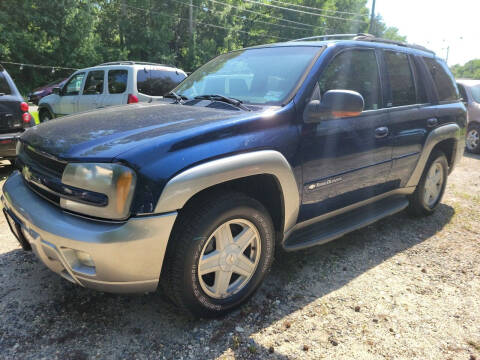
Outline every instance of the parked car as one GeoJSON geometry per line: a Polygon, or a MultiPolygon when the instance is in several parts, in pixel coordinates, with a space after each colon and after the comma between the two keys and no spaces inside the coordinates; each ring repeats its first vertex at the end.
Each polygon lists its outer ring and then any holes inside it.
{"type": "Polygon", "coordinates": [[[0,64],[0,158],[8,160],[13,163],[16,155],[16,148],[17,138],[22,134],[25,129],[34,125],[34,119],[28,111],[29,107],[20,94],[8,72],[0,64]]]}
{"type": "Polygon", "coordinates": [[[462,156],[465,145],[466,110],[446,63],[424,48],[362,35],[349,40],[336,41],[302,40],[243,49],[218,56],[193,73],[170,93],[169,98],[150,104],[137,104],[70,116],[61,121],[44,123],[27,131],[20,139],[18,170],[4,183],[2,200],[11,228],[25,249],[32,249],[46,266],[73,283],[98,290],[116,292],[151,292],[160,285],[179,307],[197,316],[210,317],[222,315],[246,301],[258,288],[270,268],[277,246],[289,252],[325,243],[404,209],[418,217],[432,214],[439,207],[448,177],[462,156]]]}
{"type": "Polygon", "coordinates": [[[461,96],[467,108],[468,114],[468,123],[466,139],[466,147],[469,152],[477,154],[480,154],[480,80],[458,79],[457,83],[461,96]]]}
{"type": "Polygon", "coordinates": [[[94,67],[79,70],[72,74],[63,86],[59,88],[53,88],[53,94],[42,98],[39,103],[39,117],[41,123],[56,117],[84,111],[107,107],[113,105],[136,103],[140,101],[149,101],[160,98],[171,90],[187,76],[183,70],[170,66],[143,62],[122,61],[105,63],[94,67]]]}
{"type": "Polygon", "coordinates": [[[28,94],[28,102],[30,102],[38,106],[40,99],[53,93],[53,88],[60,87],[62,87],[65,83],[67,79],[58,79],[48,84],[41,87],[35,88],[32,92],[28,94]]]}

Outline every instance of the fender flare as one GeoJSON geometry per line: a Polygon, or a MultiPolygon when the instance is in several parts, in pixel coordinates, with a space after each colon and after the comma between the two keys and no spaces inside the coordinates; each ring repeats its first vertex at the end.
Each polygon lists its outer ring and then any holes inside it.
{"type": "Polygon", "coordinates": [[[42,109],[47,109],[49,111],[53,118],[57,117],[52,108],[49,104],[45,103],[38,106],[38,110],[39,116],[42,109]]]}
{"type": "Polygon", "coordinates": [[[425,142],[423,149],[416,166],[406,186],[407,187],[413,187],[417,186],[419,182],[429,157],[434,147],[442,141],[449,139],[454,139],[456,142],[456,147],[454,150],[454,162],[459,154],[463,154],[460,148],[462,145],[462,141],[458,141],[462,138],[460,126],[454,123],[444,125],[437,128],[430,132],[425,142]]]}
{"type": "Polygon", "coordinates": [[[163,213],[176,211],[182,208],[189,199],[199,192],[209,187],[233,180],[255,175],[268,174],[274,176],[278,182],[283,196],[284,233],[296,224],[300,205],[300,193],[291,166],[282,154],[273,150],[262,150],[249,153],[234,155],[214,160],[189,168],[170,179],[164,188],[155,207],[155,213],[163,213]]]}

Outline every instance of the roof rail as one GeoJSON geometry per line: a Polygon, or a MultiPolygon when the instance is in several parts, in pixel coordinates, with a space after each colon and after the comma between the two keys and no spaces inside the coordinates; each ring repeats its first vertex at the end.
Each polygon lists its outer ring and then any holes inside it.
{"type": "Polygon", "coordinates": [[[415,49],[431,53],[435,55],[435,52],[423,46],[404,42],[381,38],[376,37],[370,34],[357,34],[359,35],[354,38],[354,40],[375,42],[391,44],[406,47],[415,49]]]}
{"type": "Polygon", "coordinates": [[[343,40],[347,40],[366,41],[382,43],[391,44],[415,49],[435,54],[432,50],[430,50],[423,46],[419,45],[406,43],[404,42],[375,37],[375,36],[371,34],[361,33],[356,34],[343,34],[321,35],[291,40],[290,42],[304,41],[321,40],[336,40],[334,39],[343,40]]]}
{"type": "Polygon", "coordinates": [[[164,66],[176,68],[176,66],[175,65],[167,64],[162,64],[150,62],[134,61],[125,61],[119,60],[121,61],[116,61],[103,63],[96,66],[118,65],[147,65],[164,66]]]}
{"type": "Polygon", "coordinates": [[[289,42],[307,41],[316,40],[325,40],[342,39],[346,38],[347,39],[352,39],[359,35],[367,35],[365,34],[332,34],[330,35],[321,35],[296,39],[290,40],[289,42]]]}

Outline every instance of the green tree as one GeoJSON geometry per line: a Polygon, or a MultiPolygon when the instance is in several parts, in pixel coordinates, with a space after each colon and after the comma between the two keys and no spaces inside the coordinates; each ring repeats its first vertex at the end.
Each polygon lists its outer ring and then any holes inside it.
{"type": "Polygon", "coordinates": [[[456,78],[460,78],[473,79],[480,80],[480,59],[474,59],[476,60],[471,60],[462,66],[458,64],[451,67],[451,70],[453,74],[456,78]]]}

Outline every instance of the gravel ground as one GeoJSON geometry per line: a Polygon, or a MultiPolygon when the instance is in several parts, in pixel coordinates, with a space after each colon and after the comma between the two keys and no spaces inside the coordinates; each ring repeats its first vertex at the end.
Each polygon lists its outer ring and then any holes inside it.
{"type": "MultiPolygon", "coordinates": [[[[213,358],[266,359],[480,359],[480,156],[466,155],[450,178],[445,198],[434,215],[424,219],[412,219],[401,213],[346,236],[332,243],[305,251],[279,255],[266,282],[254,298],[243,308],[220,320],[191,320],[180,313],[158,293],[139,296],[122,296],[96,292],[73,285],[48,270],[30,253],[22,251],[9,231],[4,219],[0,219],[0,358],[91,359],[209,359],[213,358]]],[[[0,173],[4,178],[11,169],[0,165],[0,173]]]]}

